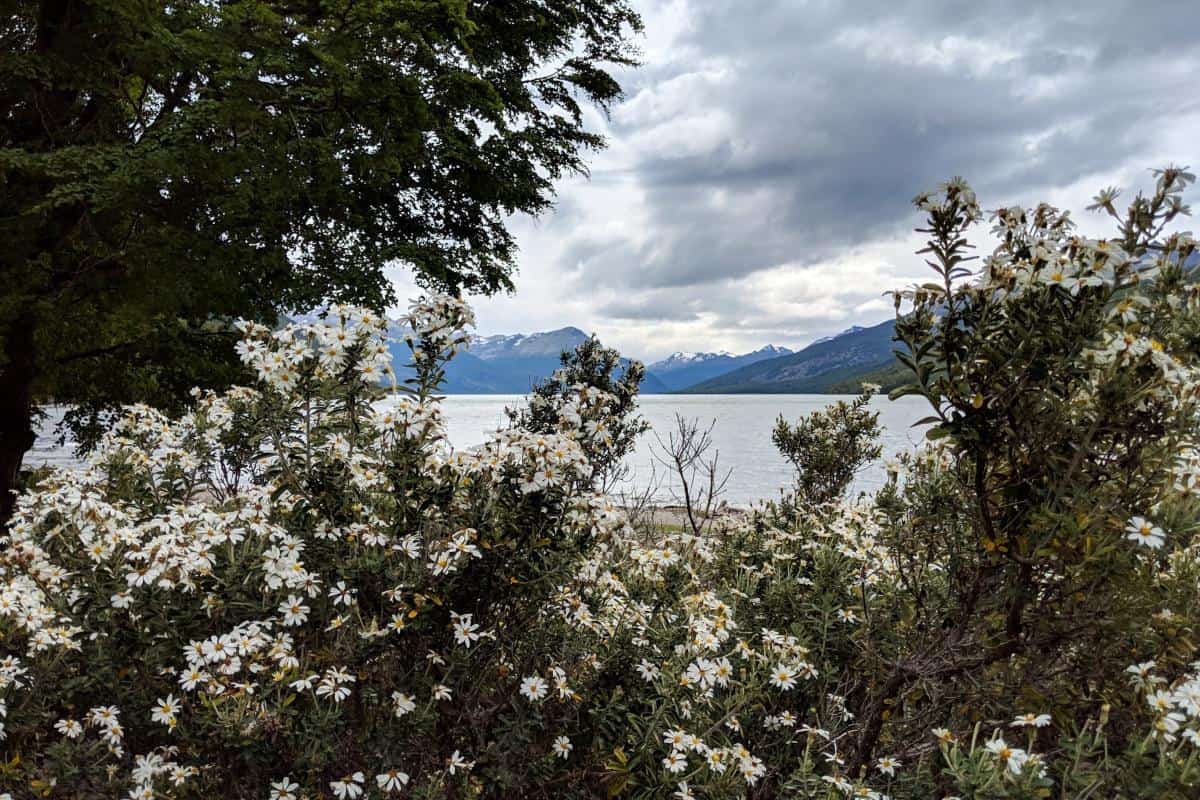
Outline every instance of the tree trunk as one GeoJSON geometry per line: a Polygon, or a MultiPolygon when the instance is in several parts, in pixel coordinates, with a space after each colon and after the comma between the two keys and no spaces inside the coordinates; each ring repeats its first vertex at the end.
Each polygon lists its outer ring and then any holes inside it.
{"type": "Polygon", "coordinates": [[[0,527],[6,527],[15,507],[18,476],[25,453],[32,448],[36,438],[33,426],[33,384],[36,373],[36,365],[33,342],[33,319],[29,314],[16,319],[9,329],[4,349],[5,363],[0,366],[0,527]]]}

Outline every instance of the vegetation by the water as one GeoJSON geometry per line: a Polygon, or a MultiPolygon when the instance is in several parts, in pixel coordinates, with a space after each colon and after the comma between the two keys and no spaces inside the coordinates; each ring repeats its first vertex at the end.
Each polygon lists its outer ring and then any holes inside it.
{"type": "Polygon", "coordinates": [[[889,392],[907,383],[911,377],[910,370],[897,360],[892,360],[881,366],[864,372],[852,379],[838,380],[829,384],[827,391],[832,394],[854,394],[863,383],[871,384],[880,386],[882,392],[889,392]]]}
{"type": "Polygon", "coordinates": [[[376,797],[884,798],[1195,797],[1200,788],[1200,590],[1199,503],[1200,297],[1188,271],[1195,240],[1171,230],[1192,176],[1174,167],[1159,172],[1156,191],[1118,212],[1110,189],[1095,204],[1117,220],[1112,239],[1076,237],[1067,216],[1048,206],[995,212],[996,251],[973,270],[965,235],[983,216],[970,188],[956,180],[916,202],[928,218],[930,281],[896,295],[908,382],[895,391],[929,400],[930,444],[891,465],[888,485],[854,504],[842,499],[855,465],[873,454],[874,418],[863,400],[778,426],[776,440],[798,469],[787,499],[735,517],[709,514],[721,481],[703,432],[684,422],[663,444],[687,491],[687,507],[669,528],[607,499],[601,485],[641,428],[636,416],[637,369],[616,374],[617,355],[592,341],[485,446],[465,453],[447,449],[436,392],[444,364],[464,342],[472,314],[460,299],[436,295],[414,304],[406,324],[415,377],[390,406],[374,405],[390,356],[376,313],[336,305],[324,321],[276,330],[246,322],[237,351],[257,386],[197,394],[188,412],[172,420],[144,405],[129,407],[82,471],[51,472],[21,496],[0,557],[0,789],[16,797],[240,797],[276,800],[376,797]]]}

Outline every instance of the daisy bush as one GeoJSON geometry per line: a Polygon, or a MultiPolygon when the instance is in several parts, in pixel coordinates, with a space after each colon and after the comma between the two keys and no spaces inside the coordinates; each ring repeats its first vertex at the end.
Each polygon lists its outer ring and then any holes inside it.
{"type": "Polygon", "coordinates": [[[240,353],[261,379],[259,386],[197,396],[192,412],[172,421],[143,406],[130,408],[82,470],[53,473],[20,500],[3,559],[4,700],[9,711],[5,743],[21,756],[4,773],[8,785],[94,796],[292,796],[358,797],[367,791],[435,796],[472,789],[477,773],[498,784],[547,781],[570,748],[551,749],[578,705],[542,704],[518,692],[523,676],[544,674],[562,700],[577,672],[594,670],[594,654],[576,651],[551,612],[581,553],[625,524],[609,500],[593,491],[585,446],[604,434],[610,396],[583,384],[557,398],[563,425],[552,432],[507,428],[478,450],[454,452],[446,445],[435,390],[443,362],[465,342],[470,311],[454,298],[438,297],[415,305],[407,320],[417,385],[381,400],[378,385],[389,360],[383,320],[362,309],[336,308],[325,323],[270,330],[245,324],[240,353]]]}
{"type": "Polygon", "coordinates": [[[394,386],[384,320],[366,310],[334,306],[323,321],[273,330],[244,323],[239,351],[258,383],[219,394],[200,394],[180,419],[132,406],[80,469],[51,471],[21,497],[0,558],[0,785],[14,797],[239,797],[275,800],[375,797],[895,798],[962,797],[1192,797],[1200,790],[1200,553],[1195,542],[1200,455],[1196,421],[1200,313],[1194,240],[1171,229],[1192,176],[1175,167],[1158,172],[1156,190],[1118,213],[1111,189],[1095,205],[1115,218],[1116,236],[1098,241],[1077,236],[1068,215],[1047,206],[994,212],[995,251],[979,265],[969,260],[968,235],[984,216],[970,188],[957,180],[916,201],[929,220],[931,282],[896,294],[898,336],[913,383],[896,391],[929,401],[929,443],[887,465],[888,483],[874,495],[845,499],[856,466],[879,455],[869,395],[776,429],[775,441],[797,471],[782,500],[689,527],[631,521],[606,491],[644,425],[635,414],[640,369],[592,340],[564,359],[563,368],[480,447],[455,451],[446,441],[437,391],[446,361],[468,342],[471,309],[452,296],[420,299],[403,322],[416,378],[394,386]]]}

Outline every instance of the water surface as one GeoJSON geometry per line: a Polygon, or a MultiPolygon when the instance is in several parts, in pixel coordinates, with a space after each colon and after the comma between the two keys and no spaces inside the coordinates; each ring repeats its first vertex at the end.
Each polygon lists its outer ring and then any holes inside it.
{"type": "MultiPolygon", "coordinates": [[[[827,395],[643,395],[640,400],[640,413],[652,426],[628,461],[629,479],[618,489],[636,494],[650,488],[659,502],[672,502],[678,492],[678,484],[668,476],[656,457],[661,453],[655,434],[665,439],[674,428],[676,414],[711,429],[713,449],[723,470],[732,470],[722,499],[734,505],[744,505],[760,500],[774,498],[791,477],[791,467],[771,444],[771,431],[779,415],[793,421],[844,397],[827,395]]],[[[524,401],[520,395],[451,395],[443,401],[449,440],[457,449],[482,443],[491,431],[505,423],[504,408],[524,401]]],[[[894,401],[875,396],[871,406],[881,414],[883,459],[913,447],[922,439],[922,432],[911,425],[929,412],[923,399],[909,397],[894,401]]],[[[32,466],[47,463],[66,466],[75,463],[72,444],[59,445],[52,433],[61,413],[51,412],[26,463],[32,466]]],[[[884,475],[881,462],[864,469],[855,480],[854,491],[868,491],[881,485],[884,475]]]]}
{"type": "MultiPolygon", "coordinates": [[[[656,456],[662,453],[654,434],[665,440],[674,427],[676,415],[696,421],[705,429],[711,424],[711,440],[723,471],[732,469],[723,499],[737,506],[778,496],[779,489],[791,481],[792,468],[771,443],[771,432],[780,414],[791,422],[847,396],[810,395],[642,395],[639,405],[641,414],[652,426],[628,461],[630,480],[620,488],[633,493],[652,488],[658,500],[669,503],[678,491],[678,481],[668,480],[663,467],[656,456]]],[[[922,440],[924,432],[911,426],[930,412],[923,398],[906,397],[893,402],[877,395],[870,406],[880,412],[882,459],[859,474],[853,490],[870,491],[884,482],[882,460],[913,447],[922,440]]],[[[449,439],[457,447],[483,443],[489,431],[504,423],[503,408],[523,401],[521,396],[459,395],[446,397],[445,408],[449,439]]]]}

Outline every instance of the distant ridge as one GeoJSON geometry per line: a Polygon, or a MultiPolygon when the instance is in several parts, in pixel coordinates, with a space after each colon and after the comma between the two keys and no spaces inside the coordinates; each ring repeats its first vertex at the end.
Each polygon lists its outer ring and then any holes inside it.
{"type": "Polygon", "coordinates": [[[865,330],[865,327],[861,326],[852,326],[839,333],[831,336],[827,336],[816,339],[812,344],[818,344],[823,342],[830,341],[840,336],[865,330]]]}
{"type": "MultiPolygon", "coordinates": [[[[588,334],[576,327],[566,327],[552,331],[524,334],[481,336],[472,337],[466,349],[458,354],[446,365],[445,380],[440,390],[447,394],[526,394],[536,384],[550,377],[561,365],[560,353],[572,350],[588,338],[588,334]]],[[[393,357],[393,366],[402,381],[413,373],[408,366],[410,354],[406,345],[395,341],[390,346],[393,357]]],[[[647,375],[641,390],[647,393],[662,393],[668,389],[652,375],[647,375]]],[[[630,359],[622,359],[622,364],[628,364],[630,359]]]]}
{"type": "Polygon", "coordinates": [[[553,357],[557,365],[559,354],[565,350],[571,350],[589,337],[585,332],[575,327],[565,327],[557,330],[527,334],[496,335],[483,337],[473,335],[467,350],[477,357],[484,360],[495,360],[507,358],[540,358],[548,356],[553,357]]]}
{"type": "Polygon", "coordinates": [[[731,393],[827,393],[854,390],[865,375],[874,374],[895,379],[897,375],[888,371],[897,363],[893,353],[894,319],[870,327],[855,327],[833,337],[817,341],[798,352],[759,361],[683,388],[684,393],[712,394],[731,393]]]}
{"type": "Polygon", "coordinates": [[[791,354],[793,351],[787,348],[769,345],[749,353],[737,355],[723,351],[712,353],[695,353],[677,352],[667,358],[648,365],[646,371],[659,379],[668,390],[678,390],[732,371],[740,367],[783,355],[791,354]]]}
{"type": "MultiPolygon", "coordinates": [[[[642,393],[855,393],[863,381],[881,384],[885,391],[907,380],[907,372],[893,357],[894,320],[869,327],[853,326],[834,336],[821,338],[801,350],[769,344],[748,353],[712,352],[679,352],[647,365],[642,393]]],[[[577,327],[569,326],[553,330],[526,334],[503,334],[471,337],[466,348],[448,363],[441,391],[447,394],[525,394],[559,368],[561,352],[572,350],[587,339],[589,335],[577,327]]],[[[396,373],[401,380],[411,377],[409,348],[400,341],[403,332],[393,323],[390,348],[396,373]]],[[[291,318],[297,322],[316,322],[319,310],[291,318]]]]}

